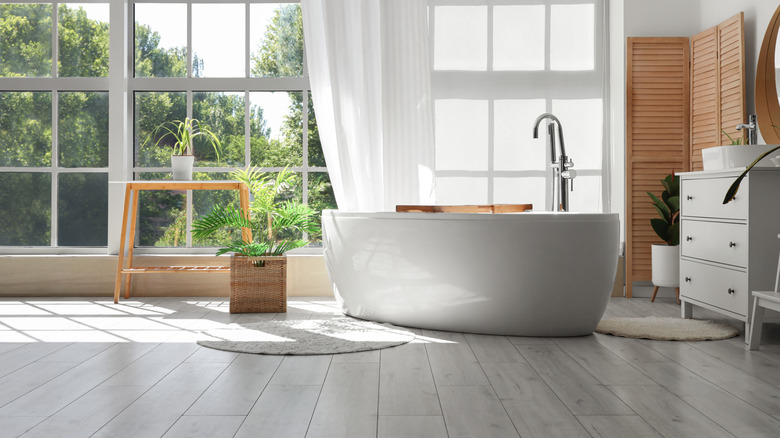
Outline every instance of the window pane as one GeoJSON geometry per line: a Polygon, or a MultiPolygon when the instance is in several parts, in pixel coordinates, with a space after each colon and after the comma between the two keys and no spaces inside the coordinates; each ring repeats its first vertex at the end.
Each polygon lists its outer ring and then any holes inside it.
{"type": "Polygon", "coordinates": [[[186,92],[135,92],[135,165],[139,167],[170,167],[170,156],[174,141],[168,136],[160,140],[164,133],[159,130],[155,131],[158,126],[167,121],[185,120],[186,112],[186,92]]]}
{"type": "Polygon", "coordinates": [[[593,212],[598,213],[603,212],[603,206],[601,200],[601,176],[584,176],[580,175],[575,178],[574,183],[576,190],[570,193],[570,211],[577,212],[593,212]]]}
{"type": "Polygon", "coordinates": [[[603,140],[602,136],[603,114],[602,99],[572,99],[570,100],[553,100],[553,112],[560,120],[564,128],[564,138],[567,154],[574,162],[574,169],[602,169],[602,161],[603,140]]]}
{"type": "Polygon", "coordinates": [[[58,246],[107,246],[108,199],[108,175],[104,173],[61,173],[59,177],[58,194],[58,246]]]}
{"type": "Polygon", "coordinates": [[[241,4],[192,4],[192,21],[193,77],[245,77],[245,47],[245,6],[241,4]]]}
{"type": "Polygon", "coordinates": [[[301,9],[299,4],[251,4],[250,9],[250,19],[251,77],[303,77],[303,39],[301,9]]]}
{"type": "Polygon", "coordinates": [[[255,92],[250,94],[251,128],[251,162],[253,166],[271,167],[302,166],[302,126],[301,122],[302,92],[255,92]]]}
{"type": "Polygon", "coordinates": [[[493,12],[493,69],[498,71],[505,70],[543,70],[545,62],[545,5],[524,5],[522,6],[495,6],[493,12]]]}
{"type": "MultiPolygon", "coordinates": [[[[186,243],[186,192],[180,191],[167,191],[156,190],[152,191],[139,191],[137,230],[137,246],[166,247],[184,247],[186,243]]],[[[142,173],[138,179],[143,180],[169,180],[172,176],[168,173],[142,173]]]]}
{"type": "Polygon", "coordinates": [[[91,3],[89,4],[60,4],[58,13],[59,47],[59,77],[107,77],[109,61],[109,4],[105,3],[98,4],[91,3]]]}
{"type": "Polygon", "coordinates": [[[540,211],[548,210],[545,200],[545,177],[528,177],[506,178],[501,177],[494,180],[494,203],[501,204],[533,204],[533,210],[540,211]]]}
{"type": "MultiPolygon", "coordinates": [[[[313,172],[308,174],[308,205],[318,212],[318,223],[321,223],[321,212],[325,209],[336,209],[337,205],[328,173],[322,172],[313,172]]],[[[310,239],[313,243],[321,245],[321,241],[322,237],[321,232],[314,235],[309,235],[310,239]]]]}
{"type": "Polygon", "coordinates": [[[494,102],[494,170],[545,170],[549,161],[544,126],[540,128],[540,140],[533,140],[532,135],[533,121],[541,114],[545,112],[545,99],[528,99],[526,100],[498,100],[494,102]]]}
{"type": "Polygon", "coordinates": [[[0,173],[0,207],[0,245],[19,246],[50,246],[51,182],[51,173],[0,173]]]}
{"type": "Polygon", "coordinates": [[[51,92],[0,92],[0,166],[13,167],[34,167],[51,165],[52,137],[52,111],[51,92]]]}
{"type": "Polygon", "coordinates": [[[595,63],[595,37],[594,4],[571,4],[569,5],[551,5],[551,46],[550,53],[552,70],[593,70],[595,63]]]}
{"type": "Polygon", "coordinates": [[[309,100],[308,105],[308,162],[310,167],[326,167],[326,164],[318,130],[311,92],[308,93],[309,100]]]}
{"type": "Polygon", "coordinates": [[[435,152],[436,170],[487,170],[488,164],[488,102],[484,100],[476,100],[443,99],[435,101],[435,152]]]}
{"type": "Polygon", "coordinates": [[[244,167],[245,157],[244,93],[206,92],[198,92],[193,94],[193,117],[198,120],[202,128],[208,129],[215,134],[220,143],[221,149],[219,163],[209,136],[199,136],[194,139],[195,166],[204,167],[212,167],[228,165],[244,167]]]}
{"type": "Polygon", "coordinates": [[[487,193],[488,191],[487,178],[483,177],[436,177],[436,195],[437,203],[442,204],[486,204],[488,201],[487,193]]]}
{"type": "MultiPolygon", "coordinates": [[[[214,207],[219,205],[224,206],[231,206],[235,208],[240,208],[239,195],[237,190],[197,190],[192,192],[193,196],[193,220],[197,220],[211,212],[214,207]]],[[[192,238],[192,242],[193,246],[207,247],[224,246],[233,241],[241,239],[241,234],[240,230],[223,230],[219,231],[207,238],[202,239],[192,238]]],[[[198,181],[213,180],[230,180],[229,174],[223,173],[208,173],[198,172],[193,175],[193,179],[198,181]]]]}
{"type": "Polygon", "coordinates": [[[52,4],[16,4],[0,4],[0,77],[50,77],[52,64],[52,4]]]}
{"type": "Polygon", "coordinates": [[[59,97],[59,123],[58,130],[60,158],[60,167],[107,167],[108,163],[108,92],[60,92],[59,97]]]}
{"type": "Polygon", "coordinates": [[[134,8],[135,18],[135,77],[186,77],[187,53],[187,4],[157,4],[137,3],[134,8]]]}
{"type": "Polygon", "coordinates": [[[434,70],[462,70],[485,71],[487,66],[487,39],[488,35],[487,22],[487,6],[439,6],[434,8],[435,14],[434,47],[434,70]]]}

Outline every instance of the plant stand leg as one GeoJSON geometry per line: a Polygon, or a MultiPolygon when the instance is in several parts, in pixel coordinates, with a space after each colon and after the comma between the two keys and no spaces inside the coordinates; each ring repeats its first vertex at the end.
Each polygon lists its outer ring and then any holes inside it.
{"type": "Polygon", "coordinates": [[[654,286],[653,293],[652,292],[651,302],[654,302],[657,293],[659,289],[659,286],[654,286]]]}
{"type": "Polygon", "coordinates": [[[680,288],[678,287],[675,288],[676,301],[679,306],[681,303],[679,296],[680,292],[680,288]]]}

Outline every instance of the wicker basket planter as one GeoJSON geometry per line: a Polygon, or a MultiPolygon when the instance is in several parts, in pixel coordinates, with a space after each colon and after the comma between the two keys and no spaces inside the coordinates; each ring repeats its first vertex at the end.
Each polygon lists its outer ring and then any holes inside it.
{"type": "Polygon", "coordinates": [[[286,272],[287,260],[285,256],[271,257],[249,257],[232,255],[231,259],[230,284],[230,313],[285,313],[287,307],[286,284],[286,272]]]}

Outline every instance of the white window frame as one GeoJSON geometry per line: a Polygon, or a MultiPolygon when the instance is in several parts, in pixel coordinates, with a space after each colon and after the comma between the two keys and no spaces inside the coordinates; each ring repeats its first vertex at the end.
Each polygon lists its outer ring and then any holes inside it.
{"type": "MultiPolygon", "coordinates": [[[[610,180],[611,152],[609,148],[609,108],[608,27],[607,0],[428,0],[429,10],[429,43],[431,79],[434,110],[437,100],[458,99],[476,99],[488,101],[488,133],[487,170],[448,170],[436,169],[436,177],[478,178],[487,180],[487,204],[494,203],[494,185],[497,178],[545,177],[545,209],[551,204],[553,195],[551,188],[553,175],[551,170],[495,170],[494,165],[494,140],[492,132],[495,123],[494,106],[496,100],[513,99],[545,99],[545,112],[552,113],[552,101],[560,99],[602,99],[603,116],[602,131],[602,158],[601,169],[577,168],[577,156],[573,157],[578,176],[601,176],[601,212],[610,212],[610,180]],[[493,7],[506,5],[545,5],[545,66],[543,70],[519,71],[493,71],[493,7]],[[435,53],[435,8],[439,6],[487,6],[487,68],[483,71],[436,70],[433,63],[435,53]],[[550,19],[551,4],[591,4],[595,6],[594,71],[558,71],[550,69],[550,19]],[[600,89],[596,92],[582,87],[583,82],[600,89]],[[522,86],[530,82],[533,86],[522,86]]],[[[530,140],[534,120],[517,120],[517,129],[519,133],[527,132],[530,140]]],[[[574,134],[564,129],[565,137],[574,134]]]]}

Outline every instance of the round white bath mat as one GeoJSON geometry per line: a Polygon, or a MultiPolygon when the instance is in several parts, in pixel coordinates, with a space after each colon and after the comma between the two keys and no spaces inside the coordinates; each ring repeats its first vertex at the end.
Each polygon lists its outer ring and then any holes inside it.
{"type": "Polygon", "coordinates": [[[300,320],[283,320],[241,324],[232,324],[227,327],[201,332],[197,344],[211,348],[236,352],[273,355],[310,355],[346,353],[380,349],[404,344],[414,339],[415,335],[410,331],[394,326],[350,318],[336,318],[332,319],[300,320]]]}
{"type": "Polygon", "coordinates": [[[595,332],[623,337],[659,340],[694,341],[727,339],[739,335],[739,329],[730,325],[713,321],[667,317],[645,317],[641,318],[610,318],[601,320],[597,326],[595,332]]]}

